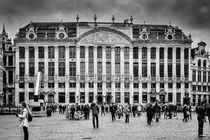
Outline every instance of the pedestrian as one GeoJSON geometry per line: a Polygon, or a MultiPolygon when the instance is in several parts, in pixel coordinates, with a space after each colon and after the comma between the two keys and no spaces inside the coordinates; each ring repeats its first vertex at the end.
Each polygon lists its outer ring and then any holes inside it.
{"type": "Polygon", "coordinates": [[[203,128],[205,120],[206,112],[206,108],[205,103],[206,102],[202,101],[200,106],[199,104],[196,108],[197,117],[198,123],[198,135],[199,137],[203,137],[204,136],[203,133],[203,128]]]}
{"type": "Polygon", "coordinates": [[[154,116],[154,111],[153,107],[151,103],[149,103],[146,109],[147,113],[147,124],[150,125],[151,125],[153,114],[154,116]]]}
{"type": "Polygon", "coordinates": [[[71,119],[74,120],[74,115],[76,110],[74,105],[72,105],[70,111],[71,109],[70,113],[71,111],[71,119]]]}
{"type": "Polygon", "coordinates": [[[111,117],[112,117],[112,121],[116,120],[115,116],[116,112],[116,108],[113,103],[110,107],[111,117]]]}
{"type": "Polygon", "coordinates": [[[92,115],[93,128],[95,128],[95,120],[96,122],[96,126],[98,129],[99,125],[98,120],[99,108],[97,104],[93,102],[91,105],[92,115]]]}
{"type": "Polygon", "coordinates": [[[105,108],[104,104],[102,104],[101,109],[101,116],[104,115],[105,117],[105,108]]]}
{"type": "Polygon", "coordinates": [[[119,107],[118,105],[117,111],[118,119],[121,119],[122,113],[123,115],[123,110],[121,104],[119,107]]]}
{"type": "Polygon", "coordinates": [[[206,110],[209,123],[210,126],[210,103],[208,103],[207,108],[206,110]]]}
{"type": "Polygon", "coordinates": [[[156,121],[156,122],[160,122],[159,121],[161,110],[160,105],[156,102],[154,108],[155,115],[156,121]]]}
{"type": "Polygon", "coordinates": [[[187,105],[185,104],[183,108],[183,117],[184,115],[183,121],[186,122],[187,122],[190,114],[189,113],[189,109],[187,105]]]}
{"type": "Polygon", "coordinates": [[[21,105],[22,110],[20,114],[16,114],[17,116],[18,118],[19,116],[20,122],[20,127],[24,128],[23,129],[24,135],[24,140],[28,140],[29,139],[28,126],[29,128],[28,117],[27,119],[28,115],[28,111],[26,102],[22,102],[21,105]]]}
{"type": "Polygon", "coordinates": [[[129,119],[130,111],[128,107],[127,108],[127,104],[124,109],[125,117],[125,123],[129,123],[129,119]]]}

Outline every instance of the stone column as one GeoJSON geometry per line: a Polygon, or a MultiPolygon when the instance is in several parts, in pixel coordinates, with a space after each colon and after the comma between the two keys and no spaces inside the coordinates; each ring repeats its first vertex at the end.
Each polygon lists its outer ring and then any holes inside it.
{"type": "MultiPolygon", "coordinates": [[[[160,93],[158,92],[160,92],[160,70],[159,72],[160,66],[160,58],[159,53],[160,55],[159,51],[160,53],[160,48],[158,47],[156,47],[156,92],[160,93]]],[[[156,98],[156,100],[160,101],[160,95],[158,95],[156,98]]]]}
{"type": "Polygon", "coordinates": [[[54,86],[56,94],[55,95],[55,102],[59,103],[58,96],[59,96],[58,93],[59,89],[58,91],[58,52],[59,54],[58,50],[58,46],[54,46],[54,49],[55,53],[54,51],[55,56],[54,60],[55,64],[53,65],[55,65],[54,69],[55,73],[54,76],[55,74],[54,78],[55,76],[54,81],[55,81],[54,84],[55,88],[54,86]]]}
{"type": "Polygon", "coordinates": [[[102,46],[102,92],[104,99],[103,97],[103,102],[105,102],[106,94],[106,79],[105,81],[106,77],[106,46],[102,46]]]}
{"type": "Polygon", "coordinates": [[[148,94],[151,90],[151,47],[149,47],[151,46],[147,47],[147,80],[148,78],[147,82],[148,80],[147,84],[148,82],[147,87],[147,98],[150,103],[150,95],[148,94]]]}
{"type": "Polygon", "coordinates": [[[28,80],[29,76],[29,46],[26,46],[25,49],[25,77],[24,75],[25,81],[24,79],[25,85],[25,100],[28,104],[29,98],[28,93],[29,95],[28,88],[28,82],[29,78],[28,80]]]}
{"type": "Polygon", "coordinates": [[[69,46],[67,46],[69,45],[65,46],[65,102],[66,104],[69,103],[69,46]]]}
{"type": "Polygon", "coordinates": [[[80,90],[79,91],[80,87],[80,47],[78,44],[76,47],[76,77],[77,75],[76,82],[76,92],[75,97],[76,95],[75,99],[76,97],[76,103],[78,103],[80,90]]]}
{"type": "MultiPolygon", "coordinates": [[[[47,92],[48,90],[48,46],[44,46],[44,74],[43,72],[44,77],[43,77],[45,82],[44,85],[45,83],[44,87],[44,91],[47,92]]],[[[47,93],[46,96],[48,96],[47,93]]],[[[47,98],[48,100],[48,97],[47,98]]]]}
{"type": "MultiPolygon", "coordinates": [[[[98,85],[97,80],[97,47],[99,47],[95,45],[93,49],[93,53],[94,57],[93,55],[94,61],[94,96],[97,96],[98,95],[97,91],[98,93],[98,87],[97,83],[98,85]]],[[[97,102],[97,99],[96,100],[97,102]]]]}
{"type": "Polygon", "coordinates": [[[182,60],[180,65],[181,65],[181,104],[183,104],[183,100],[182,100],[185,95],[185,84],[183,80],[182,82],[182,80],[185,76],[184,75],[184,47],[181,47],[181,60],[182,60]]]}
{"type": "Polygon", "coordinates": [[[38,54],[39,56],[38,51],[38,46],[34,46],[35,53],[34,58],[35,56],[34,60],[35,60],[34,64],[35,68],[35,74],[34,72],[35,76],[36,77],[38,73],[38,69],[39,65],[38,66],[39,61],[38,54]]]}
{"type": "MultiPolygon", "coordinates": [[[[89,89],[89,79],[88,81],[89,77],[89,46],[85,46],[85,103],[88,103],[89,91],[88,93],[89,89]]],[[[95,98],[95,92],[94,94],[94,100],[95,98]]],[[[95,84],[94,87],[95,89],[95,84]]],[[[94,101],[95,103],[95,100],[94,101]]]]}
{"type": "Polygon", "coordinates": [[[168,102],[168,48],[165,47],[164,50],[164,74],[165,72],[164,77],[164,88],[167,93],[165,99],[166,97],[166,102],[168,102]]]}
{"type": "Polygon", "coordinates": [[[112,81],[111,79],[112,83],[112,89],[111,87],[112,91],[111,92],[113,93],[111,93],[113,97],[112,100],[114,103],[115,101],[115,46],[111,46],[111,71],[112,79],[111,77],[112,81]]]}
{"type": "Polygon", "coordinates": [[[129,97],[130,101],[130,104],[133,104],[133,46],[129,46],[129,62],[130,72],[129,73],[130,77],[130,81],[129,79],[130,83],[130,87],[129,85],[130,91],[130,99],[129,97]]]}
{"type": "Polygon", "coordinates": [[[142,47],[139,47],[138,51],[139,49],[138,59],[139,57],[139,103],[143,104],[142,103],[142,47]]]}
{"type": "Polygon", "coordinates": [[[17,106],[19,103],[19,84],[18,79],[20,78],[19,73],[19,46],[16,46],[15,53],[15,59],[16,57],[15,62],[15,67],[16,65],[15,72],[15,105],[17,106]]]}
{"type": "Polygon", "coordinates": [[[124,81],[123,76],[124,78],[123,74],[124,76],[124,46],[120,46],[120,76],[121,74],[120,78],[121,76],[120,80],[121,82],[120,90],[121,94],[120,92],[121,96],[121,103],[124,104],[124,81]]]}
{"type": "Polygon", "coordinates": [[[176,94],[177,92],[176,83],[175,78],[176,80],[176,49],[177,48],[173,47],[172,52],[172,74],[173,78],[172,76],[173,86],[173,103],[176,104],[177,98],[176,94]]]}

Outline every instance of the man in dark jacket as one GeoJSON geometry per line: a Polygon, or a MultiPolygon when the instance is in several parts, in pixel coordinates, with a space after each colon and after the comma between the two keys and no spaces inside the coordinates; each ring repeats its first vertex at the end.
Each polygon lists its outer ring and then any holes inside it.
{"type": "Polygon", "coordinates": [[[93,128],[95,128],[95,119],[96,121],[96,127],[98,128],[99,125],[97,124],[99,124],[98,121],[99,108],[97,104],[93,102],[91,105],[92,115],[93,124],[93,128]]]}
{"type": "Polygon", "coordinates": [[[115,116],[116,112],[116,108],[113,103],[112,106],[110,108],[111,115],[112,117],[112,121],[116,120],[115,116]]]}
{"type": "Polygon", "coordinates": [[[198,136],[202,136],[200,137],[204,136],[203,133],[203,129],[206,113],[206,108],[205,103],[206,102],[202,101],[200,106],[197,106],[196,108],[196,112],[198,115],[197,114],[198,125],[199,129],[198,127],[198,136]]]}

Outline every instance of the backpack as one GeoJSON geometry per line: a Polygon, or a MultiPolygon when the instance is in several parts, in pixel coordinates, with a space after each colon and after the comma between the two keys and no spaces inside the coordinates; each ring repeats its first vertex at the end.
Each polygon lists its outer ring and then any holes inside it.
{"type": "Polygon", "coordinates": [[[28,109],[28,117],[27,115],[28,122],[32,122],[33,118],[31,111],[28,109]]]}

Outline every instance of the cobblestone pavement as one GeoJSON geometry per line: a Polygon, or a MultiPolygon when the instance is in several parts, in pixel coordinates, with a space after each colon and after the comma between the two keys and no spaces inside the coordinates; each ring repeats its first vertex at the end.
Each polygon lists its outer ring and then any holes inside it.
{"type": "MultiPolygon", "coordinates": [[[[117,119],[114,123],[111,120],[111,115],[106,113],[106,116],[99,117],[99,129],[93,129],[92,124],[92,120],[82,120],[78,121],[72,120],[66,120],[65,115],[61,115],[56,113],[49,117],[39,117],[33,118],[33,122],[31,122],[29,130],[30,140],[89,140],[87,139],[94,140],[157,140],[194,140],[198,139],[205,140],[210,140],[210,126],[208,122],[204,124],[204,132],[207,136],[202,138],[198,138],[197,133],[197,124],[196,115],[197,114],[193,113],[193,119],[188,122],[183,122],[181,113],[178,114],[178,117],[171,119],[173,120],[165,119],[161,119],[159,123],[153,121],[151,126],[146,125],[146,116],[145,112],[141,117],[130,117],[130,123],[124,123],[124,117],[120,120],[117,119]]],[[[2,115],[0,118],[0,140],[23,140],[23,133],[21,128],[19,128],[19,122],[17,117],[10,115],[2,115]]]]}

